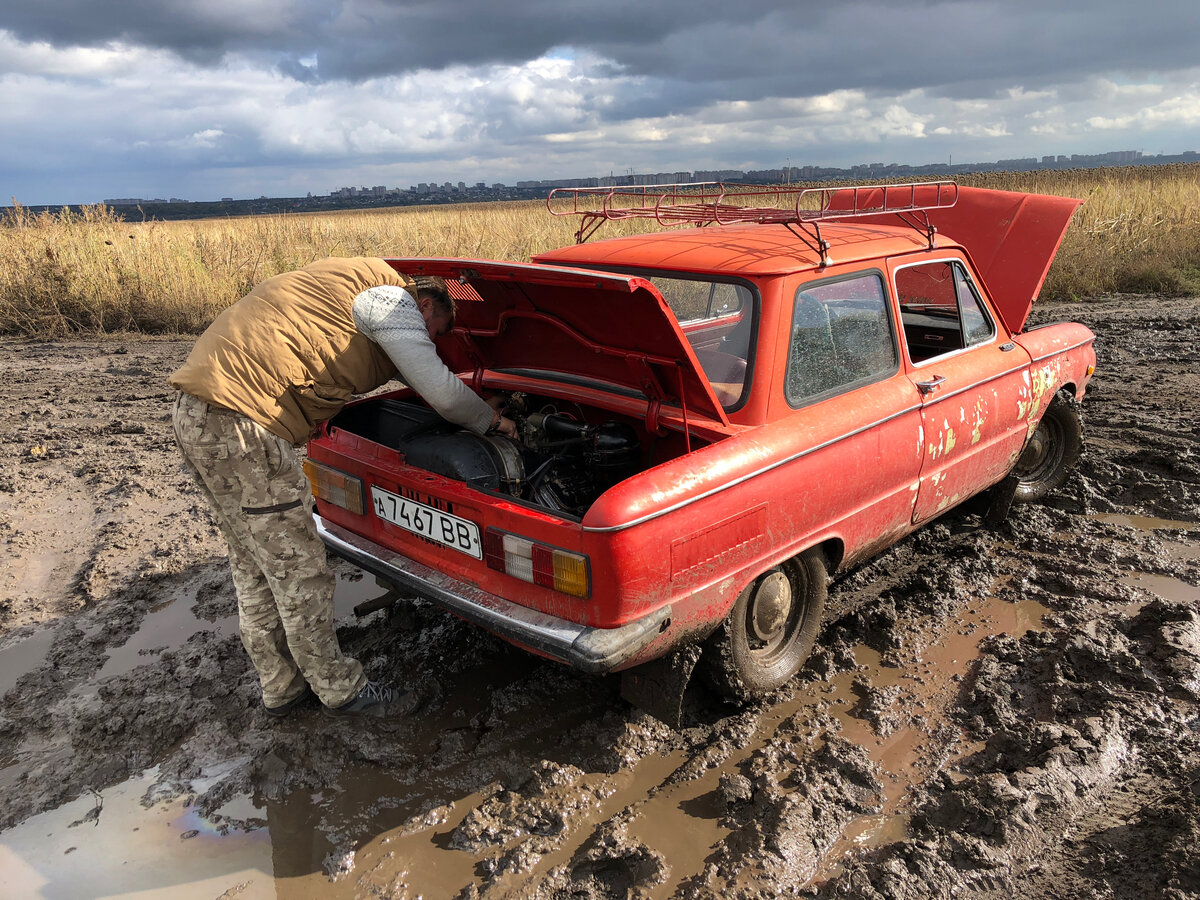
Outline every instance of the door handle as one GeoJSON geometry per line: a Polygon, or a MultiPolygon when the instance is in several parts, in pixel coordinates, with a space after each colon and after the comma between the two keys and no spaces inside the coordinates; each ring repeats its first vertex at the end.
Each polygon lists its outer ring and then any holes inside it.
{"type": "Polygon", "coordinates": [[[946,380],[944,376],[934,376],[931,380],[917,382],[916,385],[922,395],[929,395],[939,388],[946,380]]]}

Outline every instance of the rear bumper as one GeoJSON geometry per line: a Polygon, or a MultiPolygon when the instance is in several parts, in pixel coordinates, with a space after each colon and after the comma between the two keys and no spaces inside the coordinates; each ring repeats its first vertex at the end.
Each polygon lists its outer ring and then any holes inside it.
{"type": "Polygon", "coordinates": [[[328,548],[337,555],[384,580],[434,602],[465,620],[494,633],[504,639],[590,674],[602,674],[617,670],[636,656],[670,624],[671,608],[666,606],[649,615],[614,629],[588,627],[524,607],[433,569],[338,526],[314,514],[318,533],[328,548]]]}

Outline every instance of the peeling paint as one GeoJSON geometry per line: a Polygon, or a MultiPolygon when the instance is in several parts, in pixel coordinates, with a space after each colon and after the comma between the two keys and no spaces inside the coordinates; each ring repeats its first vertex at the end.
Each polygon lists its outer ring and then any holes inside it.
{"type": "Polygon", "coordinates": [[[1028,431],[1030,435],[1035,431],[1041,417],[1040,413],[1053,397],[1061,381],[1061,359],[1055,359],[1037,368],[1032,371],[1031,400],[1026,411],[1028,431]]]}
{"type": "Polygon", "coordinates": [[[987,419],[987,405],[981,398],[975,402],[974,413],[973,428],[971,436],[971,444],[975,446],[982,438],[982,428],[987,419]]]}

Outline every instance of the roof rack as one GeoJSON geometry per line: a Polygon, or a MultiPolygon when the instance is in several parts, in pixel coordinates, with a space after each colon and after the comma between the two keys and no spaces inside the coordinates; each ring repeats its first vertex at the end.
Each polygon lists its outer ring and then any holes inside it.
{"type": "Polygon", "coordinates": [[[557,216],[580,215],[580,226],[575,236],[578,244],[587,241],[606,220],[649,218],[664,226],[752,223],[785,225],[821,256],[823,265],[828,265],[828,244],[820,235],[821,222],[895,213],[901,221],[926,234],[932,248],[936,228],[929,222],[926,211],[953,207],[958,200],[958,184],[951,180],[914,183],[808,188],[796,186],[755,186],[710,182],[641,186],[554,188],[547,198],[548,211],[557,216]]]}

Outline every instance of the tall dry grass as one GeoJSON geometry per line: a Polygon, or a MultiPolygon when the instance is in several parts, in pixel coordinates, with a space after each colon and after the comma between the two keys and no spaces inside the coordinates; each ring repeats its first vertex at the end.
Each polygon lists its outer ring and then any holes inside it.
{"type": "Polygon", "coordinates": [[[1085,201],[1073,219],[1041,292],[1041,298],[1053,299],[1093,297],[1116,292],[1148,292],[1200,295],[1200,163],[1174,165],[1019,173],[992,173],[957,180],[963,185],[1076,197],[1085,201]]]}
{"type": "MultiPolygon", "coordinates": [[[[18,206],[0,219],[0,334],[50,336],[76,332],[143,331],[153,333],[192,333],[200,331],[222,310],[265,278],[329,255],[438,256],[524,260],[537,253],[572,242],[576,220],[549,216],[542,201],[532,201],[172,222],[129,222],[105,206],[36,215],[18,206]]],[[[1121,291],[1200,292],[1200,165],[981,175],[956,179],[965,185],[1073,196],[1087,200],[1074,220],[1043,289],[1042,297],[1086,297],[1121,291]]],[[[652,229],[648,222],[607,222],[598,237],[652,229]]]]}

